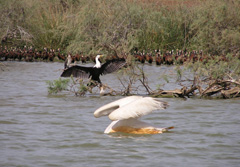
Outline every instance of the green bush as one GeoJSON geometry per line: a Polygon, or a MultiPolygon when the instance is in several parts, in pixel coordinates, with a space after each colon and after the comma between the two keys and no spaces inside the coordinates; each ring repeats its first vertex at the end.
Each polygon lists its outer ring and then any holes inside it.
{"type": "Polygon", "coordinates": [[[239,51],[240,41],[239,34],[240,36],[240,1],[226,0],[192,1],[190,6],[186,0],[175,0],[168,4],[164,0],[148,1],[138,1],[126,0],[122,1],[116,0],[101,0],[97,1],[91,0],[43,0],[39,1],[33,0],[9,0],[0,2],[0,34],[2,38],[7,35],[8,30],[19,29],[19,25],[25,33],[20,34],[22,42],[13,42],[12,45],[31,44],[38,48],[46,47],[55,49],[60,48],[68,52],[83,52],[87,54],[94,54],[100,52],[120,55],[124,53],[129,53],[132,49],[137,48],[140,50],[153,50],[157,49],[166,50],[178,49],[201,50],[214,54],[220,54],[235,53],[239,51]],[[29,34],[31,40],[24,38],[23,34],[29,34]]]}
{"type": "Polygon", "coordinates": [[[240,59],[237,57],[230,54],[229,53],[226,57],[227,60],[225,61],[221,61],[221,57],[216,56],[211,59],[208,59],[207,63],[203,63],[199,61],[194,63],[189,63],[185,65],[186,69],[191,69],[194,73],[194,77],[202,78],[200,79],[203,80],[207,80],[205,81],[214,80],[227,80],[231,79],[238,80],[240,75],[240,59]]]}
{"type": "Polygon", "coordinates": [[[200,5],[196,9],[193,21],[190,26],[191,34],[193,36],[190,41],[190,47],[193,49],[198,49],[200,48],[205,51],[210,53],[217,54],[235,53],[239,51],[240,41],[240,10],[239,12],[240,5],[240,1],[222,0],[212,0],[200,5]]]}
{"type": "Polygon", "coordinates": [[[52,81],[48,81],[46,82],[48,86],[48,93],[51,94],[56,94],[64,90],[67,90],[68,85],[70,81],[70,79],[61,79],[60,77],[60,79],[52,81]]]}

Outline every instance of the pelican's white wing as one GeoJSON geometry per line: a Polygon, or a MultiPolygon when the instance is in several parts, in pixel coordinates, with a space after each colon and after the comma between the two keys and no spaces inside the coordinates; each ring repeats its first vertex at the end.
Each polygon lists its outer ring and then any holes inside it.
{"type": "Polygon", "coordinates": [[[146,115],[152,112],[152,111],[160,109],[164,109],[168,106],[167,102],[164,102],[158,99],[149,97],[143,97],[145,98],[140,98],[124,105],[117,109],[113,111],[109,114],[109,118],[114,121],[118,120],[122,120],[132,118],[138,118],[144,115],[146,115]]]}
{"type": "Polygon", "coordinates": [[[139,99],[144,98],[141,96],[128,96],[130,97],[126,97],[110,103],[103,106],[99,108],[94,112],[94,116],[98,118],[99,117],[108,115],[115,110],[129,103],[131,103],[131,102],[136,100],[139,99]]]}

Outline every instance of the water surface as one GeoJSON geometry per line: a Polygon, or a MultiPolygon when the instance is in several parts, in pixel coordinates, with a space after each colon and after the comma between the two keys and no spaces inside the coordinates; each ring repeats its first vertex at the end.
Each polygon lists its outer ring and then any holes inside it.
{"type": "MultiPolygon", "coordinates": [[[[159,127],[174,126],[175,128],[171,132],[155,135],[137,135],[115,134],[109,135],[102,133],[111,121],[106,117],[98,118],[94,118],[93,113],[97,108],[107,103],[122,97],[117,96],[107,96],[101,97],[97,94],[89,95],[85,97],[77,97],[70,93],[65,93],[58,95],[48,95],[46,81],[51,80],[58,79],[61,73],[63,63],[49,63],[37,62],[33,63],[19,62],[4,62],[4,71],[0,71],[0,167],[19,166],[29,167],[36,166],[57,166],[61,167],[98,166],[113,166],[117,167],[128,166],[134,167],[147,166],[186,166],[209,167],[237,167],[240,163],[240,103],[239,99],[221,100],[187,99],[188,100],[176,99],[162,99],[169,102],[170,106],[168,109],[155,112],[142,118],[142,119],[159,127]]],[[[170,72],[171,76],[173,67],[162,66],[160,67],[145,65],[144,70],[148,73],[150,87],[155,87],[161,80],[161,73],[170,72]]],[[[119,82],[115,74],[110,74],[102,77],[102,81],[108,83],[110,87],[115,87],[119,86],[119,82]]],[[[171,88],[172,84],[166,84],[165,87],[171,88]]]]}

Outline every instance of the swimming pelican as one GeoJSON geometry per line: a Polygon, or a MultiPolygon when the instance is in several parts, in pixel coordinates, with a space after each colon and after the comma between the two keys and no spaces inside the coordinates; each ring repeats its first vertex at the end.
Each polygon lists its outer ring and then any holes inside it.
{"type": "Polygon", "coordinates": [[[136,134],[155,134],[162,133],[168,130],[168,129],[172,129],[174,127],[162,128],[157,128],[145,122],[138,120],[141,116],[149,114],[155,110],[164,109],[168,106],[167,102],[162,101],[156,98],[149,97],[135,96],[129,96],[110,103],[103,106],[99,108],[94,112],[94,116],[97,118],[103,116],[107,116],[108,114],[109,119],[113,121],[105,130],[104,133],[109,133],[120,132],[136,134]]]}
{"type": "Polygon", "coordinates": [[[100,57],[102,57],[102,55],[97,55],[95,61],[96,59],[96,64],[92,67],[77,66],[77,65],[71,67],[64,70],[62,74],[61,73],[61,77],[69,77],[72,75],[73,77],[84,78],[92,78],[90,79],[96,81],[101,84],[100,75],[108,74],[116,71],[125,65],[126,63],[125,59],[118,59],[110,60],[105,63],[102,66],[99,60],[100,57]]]}

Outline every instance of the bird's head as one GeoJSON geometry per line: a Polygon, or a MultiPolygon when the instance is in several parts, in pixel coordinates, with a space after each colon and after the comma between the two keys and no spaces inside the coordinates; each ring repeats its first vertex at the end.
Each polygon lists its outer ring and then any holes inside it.
{"type": "Polygon", "coordinates": [[[96,59],[97,57],[98,59],[104,56],[102,55],[97,55],[96,59]]]}

